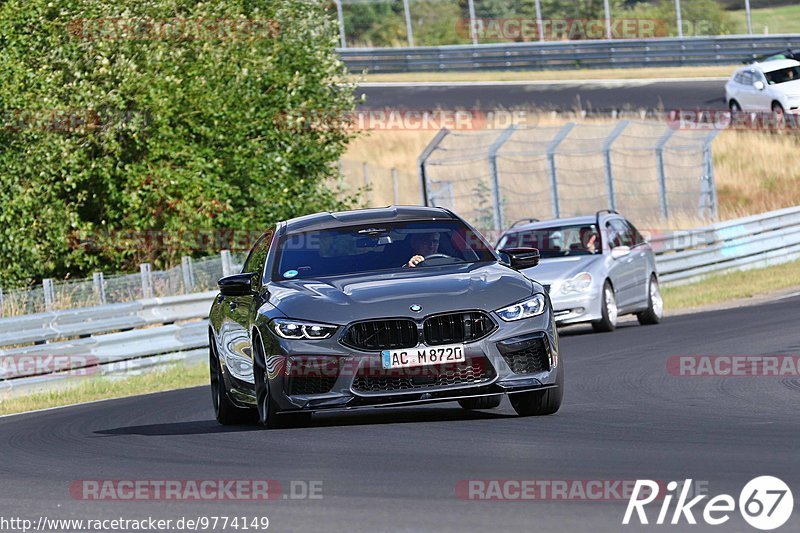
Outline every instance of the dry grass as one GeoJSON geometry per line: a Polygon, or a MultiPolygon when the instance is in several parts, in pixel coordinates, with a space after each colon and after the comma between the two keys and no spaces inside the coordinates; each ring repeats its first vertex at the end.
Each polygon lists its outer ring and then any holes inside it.
{"type": "Polygon", "coordinates": [[[589,69],[546,71],[491,71],[469,72],[433,72],[378,74],[366,74],[361,81],[373,82],[445,81],[449,82],[462,81],[560,81],[612,79],[645,79],[664,78],[727,77],[731,75],[734,66],[703,66],[699,67],[628,68],[610,69],[589,69]]]}
{"type": "MultiPolygon", "coordinates": [[[[800,150],[800,137],[797,133],[779,134],[756,132],[723,131],[714,142],[713,149],[716,181],[720,206],[720,219],[725,220],[782,208],[800,205],[800,163],[797,155],[800,150]]],[[[399,189],[398,199],[400,204],[420,203],[420,187],[416,160],[419,154],[432,139],[436,131],[411,131],[373,131],[365,134],[352,142],[345,157],[344,173],[349,187],[356,188],[364,185],[361,161],[368,161],[371,190],[368,196],[368,205],[377,206],[395,203],[389,168],[396,168],[399,172],[399,189]]],[[[638,221],[643,224],[651,223],[665,229],[696,227],[704,222],[695,218],[677,217],[666,224],[662,221],[638,221]]],[[[575,116],[545,114],[539,120],[539,125],[555,125],[574,120],[575,116]]],[[[608,122],[597,118],[586,122],[608,122]]]]}

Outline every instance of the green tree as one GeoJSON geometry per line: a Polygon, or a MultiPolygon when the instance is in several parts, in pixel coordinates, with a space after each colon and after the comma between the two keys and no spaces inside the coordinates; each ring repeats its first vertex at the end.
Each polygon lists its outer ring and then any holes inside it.
{"type": "Polygon", "coordinates": [[[82,276],[97,268],[130,270],[146,259],[158,267],[174,263],[197,243],[169,237],[216,228],[264,230],[283,218],[352,205],[354,198],[339,199],[338,190],[330,185],[336,174],[335,165],[352,133],[340,121],[317,118],[343,116],[355,107],[351,88],[341,83],[344,70],[334,51],[338,32],[330,6],[304,0],[216,0],[200,3],[189,0],[9,0],[0,5],[0,108],[4,121],[0,137],[0,284],[6,287],[44,277],[82,276]],[[162,246],[119,246],[115,236],[132,231],[164,232],[167,242],[162,246]],[[103,17],[121,17],[126,25],[111,26],[103,17]],[[79,246],[87,239],[102,246],[79,246]]]}

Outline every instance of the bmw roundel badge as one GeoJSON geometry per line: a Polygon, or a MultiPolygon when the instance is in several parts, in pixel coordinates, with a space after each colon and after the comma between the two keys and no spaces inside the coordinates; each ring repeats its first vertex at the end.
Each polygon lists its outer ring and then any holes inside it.
{"type": "Polygon", "coordinates": [[[422,306],[417,304],[414,304],[410,306],[410,310],[413,312],[419,312],[422,310],[422,306]]]}

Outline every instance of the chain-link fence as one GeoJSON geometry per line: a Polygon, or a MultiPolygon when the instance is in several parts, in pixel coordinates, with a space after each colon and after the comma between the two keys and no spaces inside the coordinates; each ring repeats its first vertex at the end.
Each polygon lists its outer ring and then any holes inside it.
{"type": "Polygon", "coordinates": [[[231,252],[223,251],[220,255],[198,259],[184,257],[181,265],[162,271],[152,271],[149,264],[141,265],[139,273],[106,276],[98,272],[90,279],[59,281],[45,279],[42,285],[30,288],[0,291],[0,317],[30,314],[58,310],[126,302],[147,298],[173,296],[216,289],[219,278],[239,271],[247,255],[244,251],[231,252]]]}
{"type": "Polygon", "coordinates": [[[605,124],[581,124],[570,122],[565,125],[472,132],[441,131],[420,157],[420,171],[427,204],[451,208],[482,229],[502,230],[516,220],[533,217],[542,219],[590,214],[600,209],[615,209],[636,220],[666,220],[674,217],[713,220],[717,218],[717,202],[710,145],[718,131],[677,130],[664,123],[622,120],[605,124]]]}

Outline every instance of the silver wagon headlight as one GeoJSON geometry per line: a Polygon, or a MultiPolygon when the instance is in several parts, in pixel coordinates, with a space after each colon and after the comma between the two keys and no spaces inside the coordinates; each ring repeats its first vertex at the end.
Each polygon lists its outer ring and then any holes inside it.
{"type": "Polygon", "coordinates": [[[495,311],[500,318],[507,322],[528,318],[542,314],[544,312],[546,303],[545,297],[541,294],[537,294],[525,301],[495,311]]]}
{"type": "Polygon", "coordinates": [[[592,276],[587,272],[581,272],[572,278],[563,282],[560,287],[561,294],[578,293],[584,292],[590,288],[592,283],[592,276]]]}

